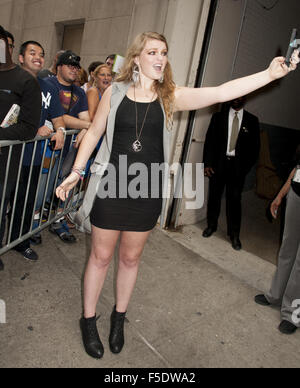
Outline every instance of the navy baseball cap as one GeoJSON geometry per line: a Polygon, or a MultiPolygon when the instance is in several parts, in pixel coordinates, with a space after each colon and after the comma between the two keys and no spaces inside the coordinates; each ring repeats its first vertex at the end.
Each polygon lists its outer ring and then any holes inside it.
{"type": "Polygon", "coordinates": [[[69,50],[59,56],[57,63],[57,66],[64,65],[71,65],[76,67],[81,68],[80,63],[81,58],[71,51],[69,50]]]}

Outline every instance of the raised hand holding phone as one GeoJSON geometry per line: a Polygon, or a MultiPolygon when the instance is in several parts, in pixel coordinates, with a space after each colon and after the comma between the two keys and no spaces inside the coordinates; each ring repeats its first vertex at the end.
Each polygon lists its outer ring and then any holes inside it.
{"type": "Polygon", "coordinates": [[[286,60],[285,62],[288,67],[290,67],[291,63],[294,62],[295,64],[299,63],[299,57],[300,43],[300,39],[297,39],[297,33],[298,33],[297,29],[293,29],[290,42],[286,56],[286,60]],[[297,61],[298,59],[298,63],[297,61]]]}

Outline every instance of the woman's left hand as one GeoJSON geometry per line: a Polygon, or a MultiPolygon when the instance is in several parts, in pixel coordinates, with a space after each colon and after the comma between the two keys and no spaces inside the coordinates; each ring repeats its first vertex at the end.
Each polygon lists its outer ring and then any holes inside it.
{"type": "Polygon", "coordinates": [[[291,71],[292,71],[296,70],[297,66],[297,65],[300,61],[299,56],[299,50],[295,50],[291,58],[290,63],[291,63],[289,67],[285,64],[285,59],[284,57],[280,57],[274,58],[269,67],[269,72],[272,79],[275,80],[281,78],[285,76],[291,71]]]}

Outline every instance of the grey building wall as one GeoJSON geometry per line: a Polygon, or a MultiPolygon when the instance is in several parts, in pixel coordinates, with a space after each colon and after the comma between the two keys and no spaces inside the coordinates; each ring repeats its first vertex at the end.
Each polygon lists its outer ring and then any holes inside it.
{"type": "Polygon", "coordinates": [[[57,50],[61,48],[63,36],[64,25],[84,24],[84,29],[80,55],[83,59],[82,65],[85,67],[93,60],[103,60],[109,54],[116,52],[122,54],[126,50],[135,0],[68,0],[64,1],[56,0],[13,0],[4,2],[0,1],[0,22],[13,33],[16,35],[16,47],[23,41],[32,39],[38,41],[44,46],[46,53],[46,65],[49,65],[57,50]]]}
{"type": "MultiPolygon", "coordinates": [[[[190,34],[197,24],[202,7],[203,0],[63,0],[0,0],[0,23],[15,35],[17,47],[26,40],[38,40],[46,50],[46,66],[49,66],[55,54],[62,46],[64,26],[80,24],[84,24],[84,28],[80,53],[78,53],[82,58],[82,65],[86,68],[93,60],[104,60],[107,55],[114,53],[125,55],[127,47],[138,33],[146,31],[155,31],[166,34],[170,40],[180,27],[184,36],[186,36],[185,29],[190,34]],[[170,19],[170,15],[176,19],[177,15],[180,8],[180,25],[175,25],[170,19]]],[[[189,42],[193,45],[194,35],[189,35],[189,42]]],[[[185,66],[185,80],[189,68],[185,66]]],[[[14,54],[14,59],[17,60],[17,49],[14,54]]],[[[187,47],[191,47],[188,42],[187,47]]]]}

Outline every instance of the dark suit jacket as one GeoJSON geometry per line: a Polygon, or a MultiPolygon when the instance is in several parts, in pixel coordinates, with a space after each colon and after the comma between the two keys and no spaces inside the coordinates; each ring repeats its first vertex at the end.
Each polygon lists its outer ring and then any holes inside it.
{"type": "MultiPolygon", "coordinates": [[[[213,114],[206,137],[204,149],[204,155],[203,160],[205,167],[211,167],[218,173],[222,173],[225,165],[228,140],[228,120],[229,110],[227,109],[226,111],[213,114]]],[[[258,158],[260,149],[260,133],[259,122],[257,117],[244,110],[243,118],[236,148],[236,157],[237,175],[246,175],[255,164],[258,158]]]]}

